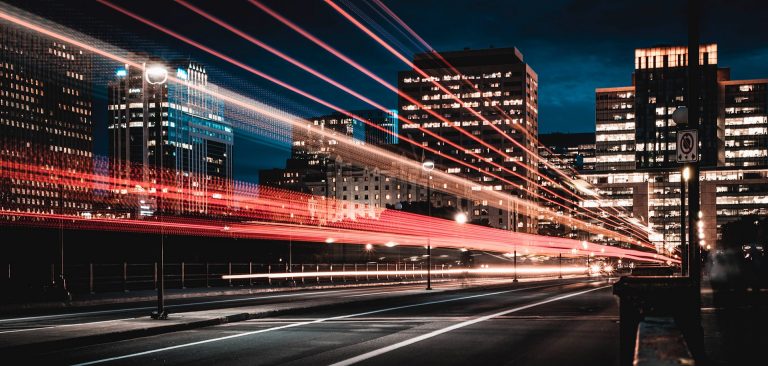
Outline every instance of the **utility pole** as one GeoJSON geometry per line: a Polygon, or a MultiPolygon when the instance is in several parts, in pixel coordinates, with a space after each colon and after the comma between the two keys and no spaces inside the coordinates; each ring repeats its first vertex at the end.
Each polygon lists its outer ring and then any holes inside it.
{"type": "MultiPolygon", "coordinates": [[[[698,131],[701,137],[699,117],[700,117],[700,97],[699,38],[699,20],[700,16],[699,1],[695,0],[688,0],[689,16],[688,23],[689,27],[688,34],[689,38],[688,43],[688,120],[689,128],[698,131]]],[[[699,308],[700,298],[700,279],[701,275],[700,250],[698,242],[694,241],[700,209],[700,194],[699,161],[689,164],[690,172],[689,193],[688,230],[690,242],[688,246],[689,252],[689,273],[694,289],[697,294],[697,313],[699,308]]]]}

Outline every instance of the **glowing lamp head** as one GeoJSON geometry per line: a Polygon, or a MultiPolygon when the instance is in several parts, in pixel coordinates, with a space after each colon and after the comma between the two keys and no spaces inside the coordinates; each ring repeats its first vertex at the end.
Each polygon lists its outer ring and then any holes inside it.
{"type": "Polygon", "coordinates": [[[329,244],[336,242],[335,241],[335,239],[331,238],[328,238],[324,241],[329,244]]]}
{"type": "Polygon", "coordinates": [[[373,245],[369,243],[365,245],[365,250],[368,251],[374,250],[373,249],[373,245]]]}
{"type": "Polygon", "coordinates": [[[434,162],[430,160],[427,160],[422,163],[422,169],[427,172],[428,172],[432,171],[435,167],[435,163],[434,162]]]}
{"type": "Polygon", "coordinates": [[[385,246],[390,248],[393,247],[397,246],[397,243],[393,242],[394,241],[390,241],[386,243],[385,242],[385,246]]]}
{"type": "Polygon", "coordinates": [[[168,73],[165,67],[161,65],[149,65],[145,70],[145,77],[146,81],[150,84],[163,84],[167,81],[168,73]]]}
{"type": "Polygon", "coordinates": [[[690,178],[690,171],[689,167],[684,167],[682,171],[682,178],[684,181],[688,181],[690,178]]]}
{"type": "Polygon", "coordinates": [[[464,224],[467,222],[467,218],[468,219],[466,214],[462,212],[460,212],[456,214],[454,218],[457,223],[460,224],[464,224]]]}

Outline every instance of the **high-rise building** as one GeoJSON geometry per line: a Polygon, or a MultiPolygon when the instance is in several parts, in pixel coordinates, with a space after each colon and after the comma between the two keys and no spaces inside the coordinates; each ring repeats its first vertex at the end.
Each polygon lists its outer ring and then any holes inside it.
{"type": "MultiPolygon", "coordinates": [[[[401,119],[400,133],[442,152],[437,156],[425,150],[424,158],[433,160],[437,167],[451,174],[457,174],[477,182],[472,189],[502,191],[532,200],[535,188],[523,179],[492,165],[488,159],[535,182],[537,164],[529,153],[506,138],[505,134],[518,142],[529,152],[536,153],[535,139],[538,133],[538,76],[516,48],[494,48],[492,49],[444,52],[439,59],[432,53],[416,54],[413,61],[414,65],[428,75],[424,76],[415,70],[401,71],[397,77],[400,91],[419,102],[423,107],[402,96],[398,100],[398,109],[401,119]],[[489,177],[475,170],[448,160],[444,156],[459,158],[470,164],[492,172],[513,184],[489,177]],[[454,125],[509,155],[507,159],[457,130],[454,125]],[[418,129],[426,130],[461,146],[463,150],[451,146],[418,129]],[[433,83],[437,82],[461,99],[461,103],[433,83]],[[482,159],[468,155],[465,150],[481,154],[482,159]],[[475,109],[488,123],[471,112],[466,107],[475,109]],[[528,169],[517,166],[515,162],[525,164],[528,169]],[[498,127],[504,134],[497,132],[493,126],[498,127]]],[[[471,220],[496,227],[528,232],[534,232],[536,226],[528,214],[519,215],[517,209],[503,210],[493,208],[483,201],[470,202],[458,202],[457,206],[467,211],[471,220]]]]}
{"type": "MultiPolygon", "coordinates": [[[[687,104],[687,46],[660,46],[635,50],[635,64],[632,87],[600,88],[596,90],[597,160],[597,170],[618,170],[638,168],[667,168],[676,166],[676,143],[677,127],[672,118],[673,112],[679,107],[687,104]],[[634,154],[634,162],[628,158],[634,154]]],[[[699,47],[700,71],[698,77],[701,90],[700,149],[702,166],[721,166],[725,164],[723,119],[719,118],[721,109],[719,83],[729,79],[730,69],[718,67],[717,44],[704,44],[699,47]]]]}
{"type": "Polygon", "coordinates": [[[636,165],[635,160],[636,134],[634,87],[619,87],[617,88],[600,88],[596,90],[596,158],[595,169],[600,171],[634,169],[636,165]]]}
{"type": "MultiPolygon", "coordinates": [[[[5,23],[0,25],[0,161],[44,167],[54,174],[54,169],[87,173],[92,171],[93,125],[92,54],[80,48],[5,23]]],[[[31,212],[81,215],[93,209],[90,197],[92,190],[63,183],[51,183],[9,174],[0,179],[0,209],[31,212]]]]}
{"type": "Polygon", "coordinates": [[[757,80],[747,80],[725,81],[721,83],[722,107],[722,116],[725,128],[725,165],[731,167],[743,167],[768,166],[768,79],[761,79],[757,80]]]}
{"type": "MultiPolygon", "coordinates": [[[[214,96],[217,87],[208,82],[208,76],[204,67],[194,62],[181,62],[168,66],[160,62],[146,62],[141,69],[127,65],[116,71],[115,78],[109,85],[109,113],[110,150],[114,172],[121,176],[131,177],[131,168],[138,165],[149,168],[175,172],[181,185],[192,190],[202,190],[206,179],[213,177],[227,179],[232,178],[232,158],[233,132],[231,124],[224,119],[224,106],[222,101],[214,96]],[[168,74],[173,75],[178,82],[167,79],[168,74]],[[201,88],[214,93],[205,93],[201,88]]],[[[176,207],[177,211],[205,212],[205,204],[193,200],[188,207],[176,207]]]]}
{"type": "MultiPolygon", "coordinates": [[[[589,198],[582,203],[586,207],[608,207],[623,208],[632,212],[634,218],[647,225],[658,234],[649,239],[660,249],[671,251],[680,243],[680,171],[671,169],[659,169],[633,172],[592,172],[583,174],[582,178],[589,182],[603,198],[598,200],[589,198]]],[[[749,215],[768,216],[768,168],[722,168],[708,167],[701,170],[701,220],[706,244],[715,247],[720,239],[722,225],[749,215]]]]}
{"type": "MultiPolygon", "coordinates": [[[[687,91],[687,47],[656,47],[635,50],[634,86],[596,89],[596,152],[597,162],[595,172],[585,172],[581,175],[604,199],[587,199],[581,204],[586,207],[610,207],[628,209],[634,218],[647,225],[656,233],[649,239],[659,247],[670,251],[680,243],[681,191],[680,165],[674,156],[677,127],[671,117],[676,108],[686,105],[687,91]]],[[[768,79],[730,81],[730,70],[717,67],[717,46],[713,44],[700,45],[701,125],[699,136],[702,168],[700,193],[702,230],[708,244],[714,246],[720,238],[722,225],[747,215],[766,216],[768,167],[768,79]]]]}

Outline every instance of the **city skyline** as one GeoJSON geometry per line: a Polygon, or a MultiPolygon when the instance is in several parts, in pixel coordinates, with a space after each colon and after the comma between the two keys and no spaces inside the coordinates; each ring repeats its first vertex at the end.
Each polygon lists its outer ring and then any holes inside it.
{"type": "MultiPolygon", "coordinates": [[[[428,22],[414,21],[429,7],[438,5],[428,2],[415,4],[395,1],[388,5],[439,51],[457,51],[465,48],[518,47],[526,56],[526,61],[541,74],[541,132],[593,132],[594,102],[592,95],[594,88],[627,85],[633,49],[663,44],[680,44],[685,22],[675,21],[684,11],[683,3],[670,5],[662,1],[648,3],[639,11],[623,3],[562,1],[554,13],[537,3],[515,4],[503,1],[487,1],[475,6],[497,10],[486,17],[510,16],[523,22],[514,27],[488,28],[478,19],[465,19],[445,30],[428,22]],[[617,15],[638,12],[628,20],[617,15]],[[603,12],[616,15],[593,18],[603,12]],[[639,19],[652,19],[650,23],[641,23],[639,19]],[[667,9],[656,14],[652,9],[667,9]],[[546,14],[547,22],[539,20],[546,14]]],[[[255,92],[298,111],[306,117],[329,113],[324,107],[307,106],[301,98],[249,77],[241,71],[203,54],[190,47],[170,48],[171,38],[160,35],[154,30],[94,2],[82,1],[79,12],[72,12],[69,7],[50,1],[34,2],[10,1],[18,6],[32,8],[44,15],[64,24],[74,24],[88,33],[103,34],[108,28],[116,42],[140,42],[150,53],[169,54],[168,58],[189,57],[207,65],[213,78],[225,85],[235,79],[249,81],[236,83],[238,88],[255,92]],[[113,22],[122,26],[117,31],[109,26],[113,22]]],[[[768,4],[741,1],[735,8],[746,10],[737,15],[722,2],[711,0],[703,10],[703,40],[720,44],[720,65],[734,70],[732,79],[753,79],[768,75],[768,67],[761,60],[768,50],[754,45],[765,44],[762,33],[753,28],[768,4]]],[[[246,2],[231,4],[236,10],[225,17],[233,24],[275,46],[288,45],[286,52],[348,82],[355,89],[392,108],[396,105],[396,96],[361,78],[347,79],[349,68],[315,51],[319,49],[246,2]]],[[[370,108],[314,78],[282,62],[275,62],[275,56],[247,46],[213,24],[198,28],[186,26],[203,19],[179,5],[170,2],[153,4],[158,14],[169,14],[168,19],[160,19],[149,13],[144,15],[161,23],[170,19],[181,33],[200,40],[215,36],[224,40],[217,47],[254,65],[294,82],[328,93],[343,106],[355,110],[370,108]]],[[[348,33],[349,39],[335,40],[333,45],[346,53],[358,43],[369,45],[367,54],[356,54],[355,58],[392,83],[396,82],[396,73],[405,66],[367,38],[348,33]]],[[[279,166],[290,153],[287,144],[269,147],[251,138],[239,137],[235,155],[246,156],[253,154],[276,158],[263,161],[236,159],[240,174],[279,166]]],[[[322,14],[323,18],[339,17],[320,2],[307,4],[312,10],[300,9],[287,2],[269,6],[324,38],[349,27],[342,24],[316,22],[311,14],[322,14]]],[[[449,4],[439,7],[449,17],[457,18],[462,6],[449,4]]],[[[120,4],[131,9],[141,9],[143,1],[120,4]]],[[[240,175],[246,180],[254,180],[255,173],[240,175]]],[[[98,143],[96,147],[106,152],[106,146],[98,143]]],[[[416,45],[407,44],[408,48],[418,52],[416,45]]],[[[400,37],[399,33],[389,30],[393,37],[400,37]]]]}
{"type": "Polygon", "coordinates": [[[198,0],[0,0],[0,351],[11,364],[326,365],[589,365],[622,366],[672,363],[723,366],[760,363],[768,334],[768,49],[763,19],[768,2],[711,0],[644,1],[570,0],[531,2],[496,0],[244,0],[217,2],[198,0]]]}

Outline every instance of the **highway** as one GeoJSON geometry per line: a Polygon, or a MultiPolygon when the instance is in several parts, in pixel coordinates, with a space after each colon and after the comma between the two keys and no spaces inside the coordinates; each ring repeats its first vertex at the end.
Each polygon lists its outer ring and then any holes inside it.
{"type": "MultiPolygon", "coordinates": [[[[29,355],[29,360],[46,364],[116,364],[223,365],[394,365],[401,364],[450,365],[473,364],[544,365],[613,365],[618,363],[618,307],[607,280],[572,281],[556,283],[524,283],[465,289],[458,291],[429,293],[423,290],[409,289],[402,291],[421,291],[421,294],[376,299],[374,295],[359,297],[368,299],[337,306],[300,310],[289,314],[97,345],[29,355]]],[[[365,295],[332,291],[325,291],[330,296],[365,295]]],[[[381,287],[354,291],[382,291],[381,287]]]]}

